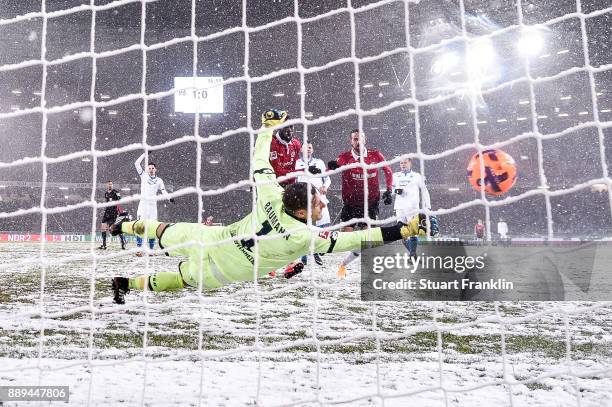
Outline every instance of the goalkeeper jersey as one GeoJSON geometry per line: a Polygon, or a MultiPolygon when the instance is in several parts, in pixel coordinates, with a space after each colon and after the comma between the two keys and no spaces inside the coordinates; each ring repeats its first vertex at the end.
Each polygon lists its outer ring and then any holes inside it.
{"type": "Polygon", "coordinates": [[[240,221],[222,228],[215,228],[215,236],[208,235],[205,239],[211,242],[232,239],[234,240],[208,249],[208,254],[217,270],[227,282],[253,280],[253,268],[257,264],[257,276],[263,276],[310,252],[311,240],[314,244],[314,253],[342,252],[361,248],[363,242],[383,243],[381,228],[350,232],[325,231],[321,229],[309,230],[307,224],[286,211],[282,202],[283,189],[276,181],[276,176],[268,160],[272,135],[272,131],[263,131],[256,140],[253,166],[257,192],[256,209],[240,221]],[[259,237],[256,249],[254,236],[259,237]]]}

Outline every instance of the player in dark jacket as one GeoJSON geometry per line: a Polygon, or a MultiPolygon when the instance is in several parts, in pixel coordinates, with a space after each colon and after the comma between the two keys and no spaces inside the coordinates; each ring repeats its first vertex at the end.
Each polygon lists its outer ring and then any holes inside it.
{"type": "MultiPolygon", "coordinates": [[[[102,245],[98,248],[104,250],[106,249],[107,232],[110,226],[115,222],[118,215],[122,212],[119,204],[105,207],[104,214],[101,223],[102,245]]],[[[105,195],[105,202],[112,202],[121,200],[121,196],[117,190],[113,189],[113,181],[107,181],[105,195]]],[[[126,249],[125,238],[123,234],[119,235],[121,243],[121,248],[125,250],[126,249]]]]}

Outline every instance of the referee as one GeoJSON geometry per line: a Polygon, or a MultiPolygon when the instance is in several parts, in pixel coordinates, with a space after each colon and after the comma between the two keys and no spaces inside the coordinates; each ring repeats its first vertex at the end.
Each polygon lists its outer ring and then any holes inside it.
{"type": "MultiPolygon", "coordinates": [[[[118,215],[122,210],[118,204],[113,206],[109,206],[105,208],[100,227],[102,236],[102,245],[98,248],[105,251],[107,247],[106,245],[107,233],[110,226],[115,222],[118,215]]],[[[107,188],[105,194],[105,202],[118,201],[122,198],[121,197],[117,190],[113,189],[113,182],[108,180],[106,184],[107,188]]],[[[125,238],[123,234],[119,235],[121,247],[124,251],[126,248],[125,238]]]]}

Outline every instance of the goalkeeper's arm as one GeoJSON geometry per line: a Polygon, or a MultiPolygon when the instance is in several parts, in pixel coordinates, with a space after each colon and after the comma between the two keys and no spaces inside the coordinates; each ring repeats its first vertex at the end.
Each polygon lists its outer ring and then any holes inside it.
{"type": "Polygon", "coordinates": [[[283,190],[276,180],[276,175],[269,161],[270,151],[270,145],[272,141],[273,131],[267,128],[277,126],[286,120],[287,113],[283,111],[273,109],[265,112],[262,116],[262,123],[266,129],[260,132],[255,143],[253,162],[253,177],[257,185],[258,196],[264,200],[277,199],[281,199],[283,190]]]}
{"type": "MultiPolygon", "coordinates": [[[[361,249],[363,244],[372,243],[376,246],[393,242],[399,240],[405,240],[413,236],[425,236],[428,234],[425,215],[419,214],[412,218],[405,224],[398,223],[391,226],[378,227],[365,230],[347,232],[327,231],[319,233],[315,238],[315,252],[323,253],[342,252],[361,249]]],[[[430,235],[436,236],[438,232],[437,219],[435,227],[431,227],[430,235]]],[[[436,219],[432,215],[431,219],[436,219]]]]}

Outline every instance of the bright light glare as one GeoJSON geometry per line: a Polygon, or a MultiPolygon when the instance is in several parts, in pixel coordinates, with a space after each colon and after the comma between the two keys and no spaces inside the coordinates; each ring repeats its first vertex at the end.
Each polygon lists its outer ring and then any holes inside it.
{"type": "Polygon", "coordinates": [[[449,72],[453,67],[457,66],[460,61],[459,55],[455,52],[447,52],[435,60],[432,67],[432,72],[437,75],[440,75],[449,72]]]}
{"type": "Polygon", "coordinates": [[[544,44],[544,40],[542,35],[537,29],[531,28],[525,28],[522,32],[518,41],[518,49],[520,53],[526,56],[533,56],[538,55],[542,51],[544,44]]]}
{"type": "Polygon", "coordinates": [[[468,48],[467,57],[467,65],[470,72],[482,75],[485,74],[489,67],[495,63],[495,51],[492,42],[486,38],[485,40],[481,40],[474,43],[468,48]]]}

